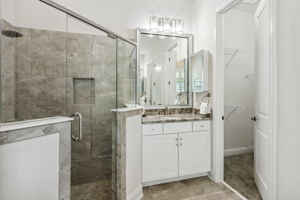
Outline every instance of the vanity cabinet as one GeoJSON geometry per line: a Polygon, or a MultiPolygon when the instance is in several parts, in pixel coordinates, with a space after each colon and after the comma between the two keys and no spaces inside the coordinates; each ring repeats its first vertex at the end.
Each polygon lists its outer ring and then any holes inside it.
{"type": "Polygon", "coordinates": [[[188,175],[201,173],[210,171],[210,135],[209,131],[205,131],[203,132],[199,132],[187,133],[179,134],[179,176],[184,176],[188,175]]]}
{"type": "Polygon", "coordinates": [[[178,174],[178,146],[177,142],[178,136],[174,134],[175,135],[166,135],[144,136],[143,139],[143,178],[144,182],[157,180],[176,177],[178,174]]]}
{"type": "Polygon", "coordinates": [[[211,144],[210,121],[196,121],[192,122],[161,123],[153,124],[143,124],[142,132],[143,136],[142,143],[142,180],[144,185],[152,185],[154,184],[172,181],[204,175],[211,170],[211,144]]]}

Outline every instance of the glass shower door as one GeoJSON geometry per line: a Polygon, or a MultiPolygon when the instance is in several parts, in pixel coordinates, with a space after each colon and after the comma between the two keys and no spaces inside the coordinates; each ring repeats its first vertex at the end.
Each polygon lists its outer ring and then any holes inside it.
{"type": "MultiPolygon", "coordinates": [[[[116,40],[107,36],[107,34],[72,17],[68,16],[67,25],[67,110],[68,116],[78,111],[82,116],[82,138],[78,141],[72,141],[72,155],[71,196],[72,200],[82,199],[93,200],[110,200],[112,197],[112,188],[111,184],[112,174],[112,116],[111,109],[116,108],[117,104],[117,95],[116,48],[116,40]]],[[[72,131],[77,137],[79,133],[78,126],[78,119],[76,119],[72,131]]]]}
{"type": "Polygon", "coordinates": [[[136,46],[133,45],[127,42],[120,39],[117,39],[117,92],[118,90],[117,96],[118,108],[120,108],[128,106],[134,106],[137,102],[136,96],[137,88],[137,59],[136,46]]]}

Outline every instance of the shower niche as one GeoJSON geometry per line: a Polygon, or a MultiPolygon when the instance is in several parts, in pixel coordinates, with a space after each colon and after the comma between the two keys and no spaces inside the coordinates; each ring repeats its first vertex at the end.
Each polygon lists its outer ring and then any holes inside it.
{"type": "Polygon", "coordinates": [[[95,104],[95,79],[93,78],[73,78],[73,103],[76,104],[95,104]]]}

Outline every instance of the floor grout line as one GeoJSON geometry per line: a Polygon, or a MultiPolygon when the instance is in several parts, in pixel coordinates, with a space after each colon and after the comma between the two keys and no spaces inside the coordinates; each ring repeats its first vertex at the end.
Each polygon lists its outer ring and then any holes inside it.
{"type": "Polygon", "coordinates": [[[223,180],[223,184],[227,187],[237,195],[243,200],[247,200],[247,198],[246,198],[236,190],[229,185],[224,181],[223,180]]]}

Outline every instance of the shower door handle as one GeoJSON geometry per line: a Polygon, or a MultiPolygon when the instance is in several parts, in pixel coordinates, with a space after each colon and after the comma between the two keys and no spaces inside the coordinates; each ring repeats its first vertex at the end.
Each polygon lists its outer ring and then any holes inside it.
{"type": "Polygon", "coordinates": [[[78,117],[79,119],[79,137],[78,135],[74,135],[72,131],[72,136],[71,136],[73,140],[74,141],[76,142],[81,140],[82,138],[82,115],[78,112],[75,113],[71,116],[74,117],[78,117]]]}

